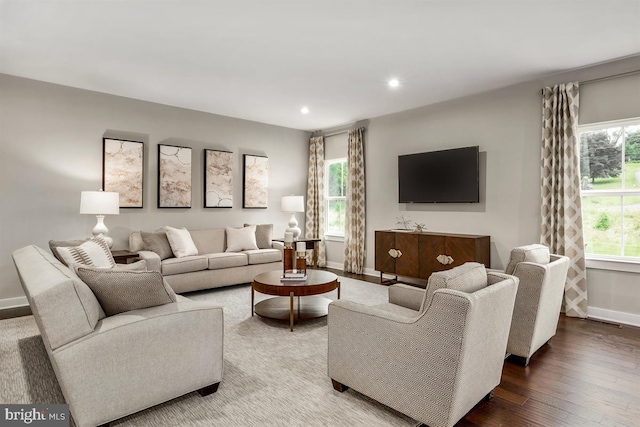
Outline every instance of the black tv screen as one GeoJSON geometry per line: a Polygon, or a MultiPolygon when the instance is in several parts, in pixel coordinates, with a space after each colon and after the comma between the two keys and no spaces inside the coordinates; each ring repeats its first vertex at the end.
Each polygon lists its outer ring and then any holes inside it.
{"type": "Polygon", "coordinates": [[[479,203],[479,146],[468,147],[398,156],[399,198],[399,203],[479,203]]]}

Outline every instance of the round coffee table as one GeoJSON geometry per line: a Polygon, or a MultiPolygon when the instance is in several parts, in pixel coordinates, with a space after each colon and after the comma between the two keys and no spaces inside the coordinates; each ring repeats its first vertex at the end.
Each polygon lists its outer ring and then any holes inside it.
{"type": "Polygon", "coordinates": [[[263,317],[280,320],[289,320],[290,330],[293,331],[294,320],[307,320],[322,317],[328,315],[328,306],[331,300],[319,295],[337,289],[339,300],[340,296],[340,284],[336,275],[330,272],[319,270],[307,270],[307,280],[299,282],[281,282],[282,270],[260,273],[253,279],[251,297],[252,317],[255,313],[263,317]],[[276,298],[269,298],[254,305],[255,292],[276,296],[276,298]],[[294,307],[294,297],[297,297],[297,307],[294,307]]]}

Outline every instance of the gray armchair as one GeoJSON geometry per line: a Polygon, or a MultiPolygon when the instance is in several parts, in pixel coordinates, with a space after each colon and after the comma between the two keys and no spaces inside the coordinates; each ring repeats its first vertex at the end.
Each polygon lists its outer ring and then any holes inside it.
{"type": "Polygon", "coordinates": [[[535,244],[525,246],[514,248],[511,253],[511,257],[505,273],[513,275],[519,278],[520,282],[516,299],[507,348],[510,360],[527,367],[532,355],[555,335],[561,308],[569,264],[569,257],[551,254],[546,246],[535,244]]]}
{"type": "Polygon", "coordinates": [[[14,262],[56,376],[76,426],[83,427],[107,424],[111,421],[196,390],[205,395],[216,391],[221,380],[223,371],[223,307],[207,302],[196,302],[177,295],[177,302],[106,316],[91,289],[72,271],[48,253],[33,245],[13,252],[14,262]]]}
{"type": "Polygon", "coordinates": [[[476,263],[468,263],[450,270],[436,273],[429,278],[426,290],[400,284],[389,287],[389,303],[378,306],[367,306],[344,300],[334,301],[329,305],[328,328],[328,373],[336,390],[341,391],[351,388],[432,427],[452,426],[480,401],[491,394],[493,390],[500,382],[510,323],[518,284],[518,278],[499,273],[487,273],[483,265],[476,263]]]}

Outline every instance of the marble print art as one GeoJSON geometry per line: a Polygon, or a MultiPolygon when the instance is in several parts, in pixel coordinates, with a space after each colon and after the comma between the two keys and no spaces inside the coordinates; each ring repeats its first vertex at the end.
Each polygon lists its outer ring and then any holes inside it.
{"type": "Polygon", "coordinates": [[[192,149],[187,147],[172,146],[166,145],[158,145],[158,208],[190,208],[192,188],[191,180],[192,176],[191,168],[192,164],[192,149]]]}
{"type": "Polygon", "coordinates": [[[143,164],[144,142],[121,140],[103,138],[103,187],[104,191],[119,192],[120,208],[143,208],[143,164]]]}
{"type": "Polygon", "coordinates": [[[243,208],[267,208],[268,202],[268,158],[262,156],[244,155],[243,208]]]}
{"type": "Polygon", "coordinates": [[[233,206],[233,153],[224,151],[210,150],[205,150],[205,184],[204,188],[205,194],[205,207],[210,208],[228,208],[233,206]]]}

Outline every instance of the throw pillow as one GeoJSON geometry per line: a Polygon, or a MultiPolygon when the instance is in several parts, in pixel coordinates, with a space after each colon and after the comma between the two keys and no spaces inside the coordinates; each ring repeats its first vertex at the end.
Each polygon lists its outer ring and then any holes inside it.
{"type": "Polygon", "coordinates": [[[78,246],[68,246],[70,247],[57,246],[56,250],[62,261],[65,265],[70,266],[73,264],[82,264],[94,267],[103,268],[110,268],[114,267],[116,263],[106,242],[103,237],[100,235],[86,241],[78,246]]]}
{"type": "Polygon", "coordinates": [[[540,244],[531,244],[529,245],[513,248],[511,252],[510,260],[505,271],[506,274],[513,274],[518,263],[523,262],[531,262],[539,264],[548,264],[550,261],[550,252],[548,247],[540,244]]]}
{"type": "Polygon", "coordinates": [[[85,239],[81,240],[66,240],[62,241],[52,240],[49,241],[49,248],[52,253],[58,260],[64,264],[65,262],[61,255],[59,253],[57,249],[59,247],[74,247],[79,246],[87,241],[89,239],[85,239]]]}
{"type": "MultiPolygon", "coordinates": [[[[136,262],[128,264],[116,264],[110,269],[121,271],[147,271],[146,264],[146,260],[141,260],[136,262]]],[[[84,264],[73,264],[68,267],[72,269],[76,272],[76,275],[79,268],[91,268],[92,266],[84,264]]],[[[102,270],[107,270],[103,268],[102,270]]]]}
{"type": "Polygon", "coordinates": [[[173,257],[173,253],[166,232],[163,230],[156,232],[140,232],[141,237],[145,245],[147,251],[151,251],[157,254],[160,258],[162,260],[173,257]]]}
{"type": "Polygon", "coordinates": [[[227,244],[227,248],[225,252],[237,252],[245,250],[254,250],[258,249],[256,241],[256,225],[240,228],[226,228],[227,244]]]}
{"type": "Polygon", "coordinates": [[[428,280],[424,299],[420,311],[423,312],[430,305],[434,292],[439,289],[453,289],[468,293],[472,293],[487,286],[487,275],[485,265],[474,262],[468,262],[460,266],[455,267],[449,270],[436,272],[431,275],[428,280]]]}
{"type": "Polygon", "coordinates": [[[87,267],[78,267],[77,273],[81,280],[86,283],[93,292],[106,315],[111,316],[123,312],[176,302],[176,294],[164,280],[159,272],[151,271],[125,271],[117,269],[102,269],[87,267]]]}
{"type": "MultiPolygon", "coordinates": [[[[259,249],[271,249],[272,247],[273,224],[257,224],[256,227],[256,244],[259,249]]],[[[250,224],[244,224],[245,227],[252,225],[250,224]]]]}
{"type": "Polygon", "coordinates": [[[195,255],[198,255],[198,251],[189,232],[186,228],[179,229],[168,226],[164,227],[169,244],[174,255],[178,258],[195,255]]]}

